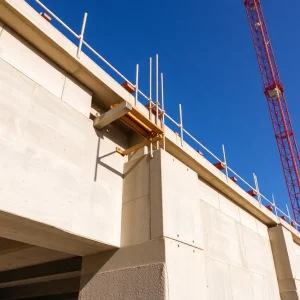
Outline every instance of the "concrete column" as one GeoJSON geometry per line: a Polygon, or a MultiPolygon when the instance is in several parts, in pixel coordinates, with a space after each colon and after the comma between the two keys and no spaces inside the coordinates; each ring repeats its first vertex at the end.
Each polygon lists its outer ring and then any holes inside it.
{"type": "MultiPolygon", "coordinates": [[[[122,212],[121,249],[84,257],[82,267],[81,287],[80,296],[80,300],[95,299],[117,300],[126,299],[145,299],[162,300],[166,299],[166,285],[165,246],[165,242],[162,237],[151,241],[151,220],[150,179],[153,175],[150,171],[150,165],[155,165],[159,168],[160,160],[157,155],[151,160],[148,154],[141,156],[137,155],[124,165],[123,205],[122,212]]],[[[155,175],[160,177],[160,172],[155,175]]]]}
{"type": "Polygon", "coordinates": [[[83,258],[80,298],[82,300],[95,299],[118,300],[129,299],[133,300],[142,299],[156,300],[207,299],[206,292],[207,288],[206,284],[205,261],[203,247],[202,228],[200,222],[200,204],[197,194],[197,182],[198,178],[196,174],[163,150],[154,151],[154,159],[147,155],[131,160],[124,167],[121,248],[117,250],[89,256],[83,258]]]}
{"type": "Polygon", "coordinates": [[[278,281],[281,298],[283,300],[299,300],[299,287],[300,289],[299,280],[300,278],[297,279],[297,268],[300,261],[295,252],[296,248],[300,246],[294,243],[291,232],[287,231],[284,227],[280,226],[269,228],[269,233],[273,255],[276,270],[278,281]]]}

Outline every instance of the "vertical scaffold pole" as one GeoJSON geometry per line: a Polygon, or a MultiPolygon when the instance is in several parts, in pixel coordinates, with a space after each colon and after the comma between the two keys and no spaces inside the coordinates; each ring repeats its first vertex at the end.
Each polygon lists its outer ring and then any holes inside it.
{"type": "Polygon", "coordinates": [[[81,31],[81,33],[79,37],[79,44],[77,52],[77,58],[80,59],[80,58],[82,47],[84,36],[85,29],[86,25],[87,19],[88,14],[86,12],[84,15],[81,31]]]}
{"type": "MultiPolygon", "coordinates": [[[[152,57],[150,57],[149,72],[150,72],[149,87],[149,120],[152,121],[152,57]]],[[[151,142],[150,147],[150,157],[153,158],[153,145],[151,142]]]]}
{"type": "Polygon", "coordinates": [[[135,89],[136,87],[135,94],[135,106],[137,106],[138,99],[139,85],[139,64],[137,64],[136,67],[136,84],[135,89]]]}
{"type": "Polygon", "coordinates": [[[182,113],[182,107],[180,103],[179,105],[179,109],[180,125],[180,134],[181,142],[181,146],[183,146],[183,122],[182,118],[183,120],[182,113]]]}
{"type": "Polygon", "coordinates": [[[164,97],[164,77],[162,72],[161,75],[161,92],[162,112],[161,120],[162,120],[163,139],[163,148],[165,151],[165,131],[164,133],[165,125],[165,114],[164,97]]]}
{"type": "Polygon", "coordinates": [[[288,206],[286,203],[286,207],[289,219],[289,224],[293,223],[292,222],[289,210],[288,206]]]}
{"type": "MultiPolygon", "coordinates": [[[[158,125],[158,117],[159,101],[159,58],[157,53],[156,55],[156,118],[155,116],[156,121],[156,125],[158,125]]],[[[159,141],[157,141],[156,145],[156,149],[159,149],[159,141]]]]}
{"type": "Polygon", "coordinates": [[[222,145],[223,155],[225,167],[226,177],[227,183],[228,181],[228,169],[226,156],[225,147],[226,146],[222,145]]]}
{"type": "Polygon", "coordinates": [[[151,121],[152,111],[152,57],[150,57],[149,72],[150,72],[149,87],[149,118],[151,121]]]}
{"type": "Polygon", "coordinates": [[[258,181],[257,177],[255,173],[253,173],[253,176],[256,190],[258,195],[258,200],[261,207],[262,202],[261,204],[261,195],[259,189],[258,181]]]}
{"type": "Polygon", "coordinates": [[[277,207],[275,202],[275,198],[273,194],[272,195],[273,204],[274,208],[276,217],[278,217],[277,207]]]}

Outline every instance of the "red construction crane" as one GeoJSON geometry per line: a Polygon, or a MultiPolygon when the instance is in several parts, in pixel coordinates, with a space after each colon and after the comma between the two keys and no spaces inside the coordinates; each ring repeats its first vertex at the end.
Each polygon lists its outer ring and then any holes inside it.
{"type": "Polygon", "coordinates": [[[251,31],[255,49],[259,67],[263,83],[264,94],[266,95],[268,105],[274,130],[287,187],[295,220],[299,225],[300,221],[300,162],[298,149],[284,93],[284,89],[279,73],[267,28],[262,9],[260,0],[244,0],[247,15],[251,31]]]}

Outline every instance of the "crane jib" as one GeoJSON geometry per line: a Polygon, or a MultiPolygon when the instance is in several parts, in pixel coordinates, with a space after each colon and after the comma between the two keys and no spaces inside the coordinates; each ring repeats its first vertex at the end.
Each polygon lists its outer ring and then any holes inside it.
{"type": "Polygon", "coordinates": [[[262,9],[260,0],[244,0],[245,7],[256,54],[259,68],[263,84],[264,92],[266,96],[271,118],[276,140],[286,183],[291,204],[295,220],[298,224],[300,221],[300,161],[298,148],[284,92],[284,87],[281,81],[271,42],[262,9]]]}

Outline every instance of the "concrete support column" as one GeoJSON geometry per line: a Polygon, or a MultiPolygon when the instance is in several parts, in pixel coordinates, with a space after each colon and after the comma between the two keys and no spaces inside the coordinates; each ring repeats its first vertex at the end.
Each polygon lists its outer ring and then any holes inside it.
{"type": "Polygon", "coordinates": [[[111,251],[83,258],[80,299],[85,300],[95,299],[116,300],[126,299],[135,300],[156,300],[207,299],[207,293],[205,263],[203,247],[203,236],[200,213],[200,201],[197,194],[198,180],[198,175],[163,150],[155,151],[152,160],[148,154],[132,160],[124,165],[124,175],[122,221],[121,248],[116,251],[111,251]]]}
{"type": "Polygon", "coordinates": [[[278,281],[281,298],[283,300],[299,300],[300,277],[299,277],[298,273],[300,270],[300,256],[297,255],[297,251],[299,247],[292,239],[292,234],[282,226],[278,226],[269,229],[269,233],[273,255],[276,270],[278,281]]]}
{"type": "Polygon", "coordinates": [[[151,300],[166,300],[166,270],[164,260],[164,241],[161,239],[123,248],[116,251],[111,251],[89,256],[83,258],[80,293],[79,300],[101,299],[110,300],[120,300],[127,299],[136,300],[140,299],[151,300]]]}

